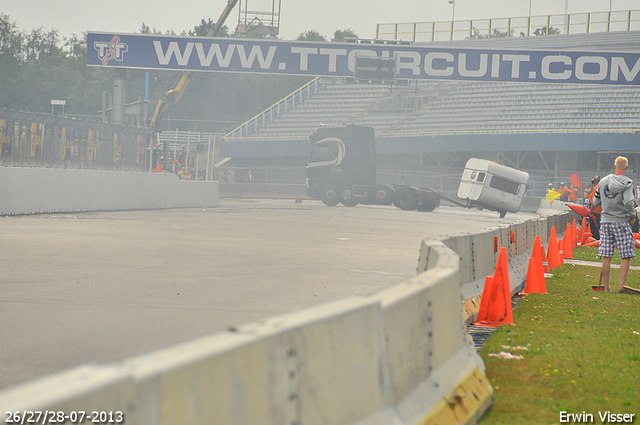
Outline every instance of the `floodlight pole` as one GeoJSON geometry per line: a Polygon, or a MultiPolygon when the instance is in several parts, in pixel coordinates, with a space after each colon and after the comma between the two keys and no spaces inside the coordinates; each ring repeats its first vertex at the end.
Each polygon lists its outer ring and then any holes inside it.
{"type": "Polygon", "coordinates": [[[527,36],[530,36],[531,23],[532,5],[532,0],[529,0],[529,9],[527,25],[527,36]]]}
{"type": "Polygon", "coordinates": [[[451,31],[451,40],[453,40],[454,36],[454,31],[455,13],[455,0],[448,0],[449,4],[452,4],[453,8],[452,9],[451,31]]]}
{"type": "Polygon", "coordinates": [[[453,8],[452,9],[452,22],[455,21],[455,0],[448,0],[449,4],[452,4],[453,8]]]}

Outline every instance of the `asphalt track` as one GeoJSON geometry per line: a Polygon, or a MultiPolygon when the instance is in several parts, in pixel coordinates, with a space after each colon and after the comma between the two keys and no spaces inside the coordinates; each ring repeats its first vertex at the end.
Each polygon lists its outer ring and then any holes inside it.
{"type": "Polygon", "coordinates": [[[534,216],[530,214],[509,214],[502,221],[495,212],[441,207],[430,213],[403,211],[391,206],[327,207],[316,201],[251,200],[222,200],[219,208],[86,213],[1,217],[0,227],[0,389],[84,363],[112,362],[254,321],[350,296],[366,296],[415,275],[421,239],[475,231],[534,216]]]}

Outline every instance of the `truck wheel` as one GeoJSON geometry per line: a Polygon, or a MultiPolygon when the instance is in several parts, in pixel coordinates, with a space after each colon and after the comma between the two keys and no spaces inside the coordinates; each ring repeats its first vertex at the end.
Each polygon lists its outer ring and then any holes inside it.
{"type": "Polygon", "coordinates": [[[417,202],[417,195],[414,189],[408,188],[401,188],[396,194],[394,198],[393,204],[397,207],[404,210],[412,210],[416,208],[417,202]]]}
{"type": "Polygon", "coordinates": [[[345,199],[341,200],[341,202],[344,206],[349,207],[354,207],[359,203],[358,200],[357,200],[352,197],[353,198],[345,199]]]}
{"type": "Polygon", "coordinates": [[[426,197],[423,204],[419,206],[418,205],[418,210],[428,212],[430,212],[434,210],[439,206],[440,202],[440,200],[438,196],[432,193],[431,193],[426,196],[426,197]]]}
{"type": "Polygon", "coordinates": [[[323,188],[321,194],[321,199],[324,204],[328,206],[336,206],[340,201],[340,191],[334,186],[330,185],[323,188]]]}
{"type": "Polygon", "coordinates": [[[393,202],[394,196],[394,191],[392,187],[385,185],[375,185],[370,196],[373,202],[373,203],[381,205],[389,205],[393,202]]]}

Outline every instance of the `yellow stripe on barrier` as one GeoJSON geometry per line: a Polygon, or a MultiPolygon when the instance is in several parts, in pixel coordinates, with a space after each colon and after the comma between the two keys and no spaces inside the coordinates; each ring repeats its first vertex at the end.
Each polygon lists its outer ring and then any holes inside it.
{"type": "Polygon", "coordinates": [[[468,299],[463,300],[463,315],[462,319],[464,324],[468,325],[476,320],[481,300],[481,294],[476,296],[468,299]]]}
{"type": "Polygon", "coordinates": [[[452,392],[450,395],[441,400],[421,423],[421,425],[432,425],[471,424],[476,423],[485,411],[490,407],[493,397],[493,390],[488,380],[482,371],[476,367],[452,392]]]}

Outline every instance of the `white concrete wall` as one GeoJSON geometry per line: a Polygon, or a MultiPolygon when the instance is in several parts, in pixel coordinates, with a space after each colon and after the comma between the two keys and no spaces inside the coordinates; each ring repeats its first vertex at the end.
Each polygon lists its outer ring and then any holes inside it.
{"type": "Polygon", "coordinates": [[[430,246],[432,270],[370,298],[351,298],[241,327],[235,332],[224,332],[110,365],[80,367],[0,392],[0,411],[51,410],[103,410],[124,412],[127,424],[306,424],[329,425],[336,424],[391,425],[420,423],[430,417],[456,416],[466,419],[451,423],[470,423],[488,408],[492,393],[481,362],[461,323],[459,257],[439,241],[424,242],[430,246]]]}
{"type": "Polygon", "coordinates": [[[122,411],[127,424],[238,424],[285,425],[318,424],[390,425],[429,423],[472,424],[490,407],[493,391],[484,374],[484,366],[464,328],[461,292],[471,279],[476,280],[495,267],[494,237],[508,249],[513,288],[522,285],[526,263],[536,233],[547,243],[546,234],[554,224],[558,229],[570,219],[567,213],[492,229],[479,235],[458,235],[443,240],[426,240],[422,244],[417,277],[367,298],[349,298],[302,311],[272,318],[264,322],[251,324],[110,365],[83,366],[0,392],[0,411],[55,410],[67,412],[75,410],[122,411]]]}
{"type": "Polygon", "coordinates": [[[113,210],[150,209],[189,207],[213,207],[219,205],[218,182],[181,181],[175,175],[160,173],[150,173],[115,171],[12,167],[0,167],[0,215],[13,215],[24,214],[113,210]]]}

